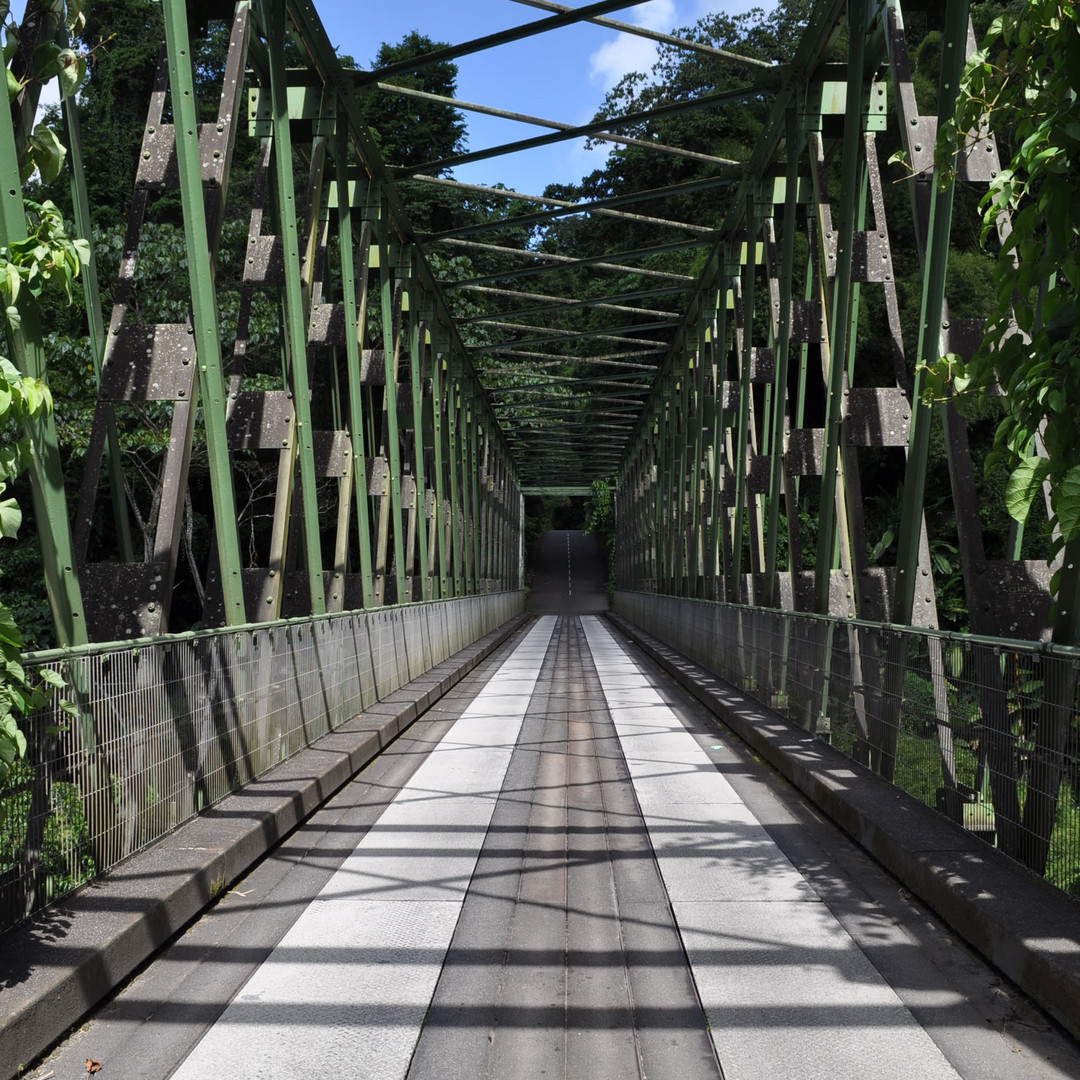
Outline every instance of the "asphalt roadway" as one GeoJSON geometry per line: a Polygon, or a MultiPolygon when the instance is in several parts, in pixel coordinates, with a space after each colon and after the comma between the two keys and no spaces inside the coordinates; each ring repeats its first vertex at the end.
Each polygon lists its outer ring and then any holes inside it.
{"type": "Polygon", "coordinates": [[[594,535],[577,530],[555,530],[545,533],[539,542],[532,563],[532,579],[529,597],[529,610],[537,614],[579,614],[598,613],[607,610],[605,556],[601,545],[594,535]]]}

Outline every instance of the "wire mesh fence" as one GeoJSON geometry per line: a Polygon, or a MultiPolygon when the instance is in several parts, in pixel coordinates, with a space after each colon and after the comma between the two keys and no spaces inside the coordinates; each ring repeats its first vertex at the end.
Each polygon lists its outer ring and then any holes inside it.
{"type": "Polygon", "coordinates": [[[210,631],[136,643],[28,655],[28,668],[53,668],[65,679],[67,690],[25,725],[29,751],[0,792],[0,930],[5,929],[154,841],[523,610],[523,593],[511,592],[220,631],[210,631]]]}
{"type": "Polygon", "coordinates": [[[1080,894],[1080,711],[1077,698],[1080,650],[1040,643],[984,638],[658,595],[620,592],[614,606],[620,614],[728,682],[861,763],[1068,892],[1080,894]]]}

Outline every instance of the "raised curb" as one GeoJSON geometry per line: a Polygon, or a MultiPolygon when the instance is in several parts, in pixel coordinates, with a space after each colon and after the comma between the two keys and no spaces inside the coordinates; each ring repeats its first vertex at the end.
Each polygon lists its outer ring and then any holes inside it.
{"type": "Polygon", "coordinates": [[[775,769],[798,788],[967,941],[1076,1037],[1080,1039],[1080,903],[908,794],[741,692],[620,616],[608,613],[609,620],[775,769]]]}
{"type": "Polygon", "coordinates": [[[29,921],[0,936],[0,1077],[9,1080],[46,1050],[277,843],[355,775],[390,742],[521,627],[530,616],[519,615],[455,654],[196,818],[29,921]]]}

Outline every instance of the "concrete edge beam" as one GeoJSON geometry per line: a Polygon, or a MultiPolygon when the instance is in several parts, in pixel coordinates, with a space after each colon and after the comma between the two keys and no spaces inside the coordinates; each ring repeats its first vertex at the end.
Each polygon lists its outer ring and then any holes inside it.
{"type": "Polygon", "coordinates": [[[530,616],[518,615],[412,681],[154,844],[0,937],[0,970],[5,981],[0,1048],[0,1078],[10,1080],[64,1036],[80,1020],[291,831],[334,794],[406,728],[520,628],[530,616]]]}
{"type": "Polygon", "coordinates": [[[908,794],[743,693],[620,616],[608,613],[609,620],[720,720],[839,825],[911,891],[1075,1037],[1080,1038],[1080,903],[908,794]]]}

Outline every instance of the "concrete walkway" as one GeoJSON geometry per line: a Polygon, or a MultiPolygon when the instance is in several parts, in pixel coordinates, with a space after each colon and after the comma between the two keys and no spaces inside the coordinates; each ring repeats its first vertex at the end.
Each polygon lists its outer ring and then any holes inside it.
{"type": "Polygon", "coordinates": [[[814,812],[596,615],[539,617],[463,681],[32,1074],[62,1080],[84,1076],[87,1057],[102,1062],[102,1079],[360,1077],[364,1080],[567,1077],[697,1080],[909,1080],[1008,1080],[1080,1077],[1078,1051],[843,836],[814,812]]]}

